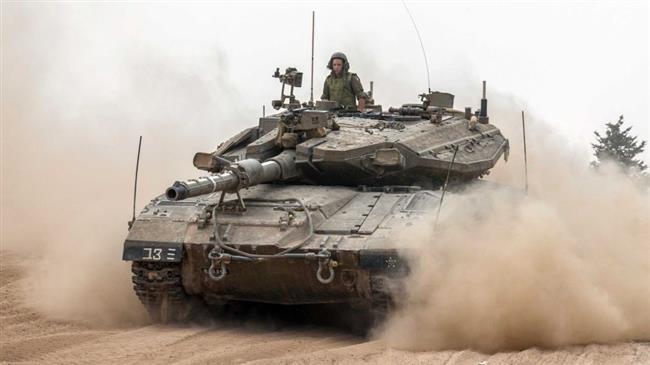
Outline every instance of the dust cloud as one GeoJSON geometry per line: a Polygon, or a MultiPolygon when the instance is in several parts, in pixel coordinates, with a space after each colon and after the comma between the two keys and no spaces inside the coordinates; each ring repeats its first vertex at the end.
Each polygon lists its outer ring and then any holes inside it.
{"type": "Polygon", "coordinates": [[[143,135],[137,208],[141,208],[147,200],[162,193],[166,185],[178,179],[197,175],[190,161],[198,145],[208,149],[216,144],[218,135],[227,135],[237,127],[231,118],[248,110],[236,107],[223,108],[238,96],[231,86],[224,57],[216,46],[197,56],[191,69],[151,42],[137,42],[125,29],[115,29],[115,19],[120,19],[120,7],[105,8],[102,15],[112,19],[112,23],[86,23],[87,15],[97,19],[90,8],[47,5],[25,6],[3,4],[2,111],[2,254],[16,252],[27,258],[23,264],[27,277],[23,280],[25,304],[52,319],[77,320],[96,325],[120,325],[139,324],[147,318],[132,290],[129,264],[121,261],[122,246],[131,214],[133,182],[138,136],[143,135]]]}
{"type": "MultiPolygon", "coordinates": [[[[199,51],[178,52],[179,43],[166,45],[167,38],[154,33],[163,28],[129,30],[123,17],[139,17],[146,13],[130,13],[122,7],[102,7],[99,14],[93,8],[45,5],[28,7],[10,6],[3,7],[2,111],[2,251],[18,251],[33,258],[26,261],[25,302],[50,318],[79,320],[99,324],[130,324],[144,321],[144,313],[132,292],[128,264],[120,261],[122,244],[130,216],[133,172],[138,135],[143,135],[138,208],[176,179],[197,176],[190,159],[198,146],[211,146],[241,128],[242,120],[255,121],[257,113],[244,104],[237,85],[228,77],[228,61],[215,42],[199,51]]],[[[389,321],[383,335],[392,346],[411,349],[470,348],[486,350],[650,338],[650,278],[647,193],[612,170],[597,175],[587,169],[587,157],[576,153],[540,122],[529,120],[530,194],[526,197],[502,189],[478,188],[446,201],[438,231],[433,234],[430,220],[400,238],[402,242],[423,250],[409,281],[405,308],[389,321]]],[[[499,96],[491,96],[492,119],[512,141],[511,161],[495,169],[488,179],[509,185],[523,186],[518,115],[521,102],[499,96]]],[[[480,96],[478,80],[456,80],[463,85],[452,92],[469,100],[458,105],[476,105],[480,96]]],[[[378,98],[405,103],[406,83],[402,86],[393,93],[378,87],[378,98]]],[[[384,70],[373,71],[374,59],[355,61],[354,67],[369,74],[390,74],[384,70]]]]}
{"type": "Polygon", "coordinates": [[[529,167],[529,195],[523,194],[524,178],[521,137],[520,102],[502,95],[493,99],[492,119],[511,140],[512,152],[508,164],[501,163],[487,179],[500,183],[478,185],[445,201],[438,226],[434,232],[434,217],[429,217],[397,238],[413,265],[413,272],[405,284],[407,294],[402,307],[380,332],[390,345],[401,349],[430,350],[470,348],[486,352],[587,343],[650,339],[650,204],[647,187],[624,176],[612,165],[597,173],[588,167],[588,156],[577,154],[542,121],[528,117],[527,128],[529,167]]]}

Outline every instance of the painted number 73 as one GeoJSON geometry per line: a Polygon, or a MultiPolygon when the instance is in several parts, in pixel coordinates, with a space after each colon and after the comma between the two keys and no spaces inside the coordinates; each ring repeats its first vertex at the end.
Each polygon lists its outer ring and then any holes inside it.
{"type": "Polygon", "coordinates": [[[143,248],[144,254],[143,258],[141,259],[148,260],[161,260],[162,249],[160,248],[143,248]]]}

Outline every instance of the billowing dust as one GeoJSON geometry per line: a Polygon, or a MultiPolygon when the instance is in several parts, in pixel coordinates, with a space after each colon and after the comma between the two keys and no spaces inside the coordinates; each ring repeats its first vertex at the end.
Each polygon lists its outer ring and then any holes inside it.
{"type": "Polygon", "coordinates": [[[122,247],[131,213],[138,135],[144,135],[137,204],[137,210],[176,179],[196,176],[191,156],[199,147],[212,148],[220,134],[227,135],[238,128],[230,118],[241,110],[236,107],[224,108],[236,94],[231,91],[226,65],[214,68],[221,60],[218,52],[197,60],[193,69],[188,70],[158,49],[141,50],[133,47],[119,31],[81,23],[79,13],[59,8],[51,15],[46,6],[36,9],[17,6],[7,8],[8,15],[3,15],[3,46],[6,51],[2,59],[2,250],[16,252],[33,258],[24,269],[27,273],[24,302],[49,318],[110,325],[146,322],[143,308],[133,293],[129,263],[121,261],[122,247]],[[193,113],[209,104],[211,108],[202,113],[193,113]],[[84,37],[85,31],[92,31],[93,37],[84,37]]]}
{"type": "MultiPolygon", "coordinates": [[[[158,50],[131,48],[130,33],[116,34],[115,28],[103,29],[87,40],[77,28],[67,28],[78,19],[63,19],[14,11],[4,18],[3,98],[2,103],[2,248],[38,258],[29,261],[25,303],[50,318],[114,325],[146,321],[144,313],[131,288],[129,265],[121,261],[121,248],[130,214],[133,172],[138,135],[144,135],[138,207],[161,192],[169,182],[198,175],[191,165],[192,153],[236,132],[242,122],[234,116],[256,116],[238,102],[219,51],[211,59],[193,58],[191,71],[174,63],[174,57],[158,50]]],[[[650,279],[647,193],[612,170],[599,175],[588,170],[586,158],[576,156],[548,130],[532,119],[529,124],[530,194],[526,197],[501,189],[478,188],[462,196],[452,196],[445,202],[438,231],[432,232],[431,219],[402,236],[400,242],[422,250],[406,284],[409,295],[404,309],[388,322],[383,335],[391,346],[412,349],[472,348],[490,351],[539,345],[554,346],[571,343],[650,338],[650,279]]],[[[507,101],[491,117],[512,141],[511,162],[497,166],[490,179],[516,186],[523,185],[518,123],[519,104],[507,101]]],[[[504,96],[492,94],[491,105],[504,96]]],[[[459,95],[471,90],[454,90],[459,95]]],[[[394,97],[405,102],[402,94],[394,97]]]]}
{"type": "Polygon", "coordinates": [[[523,194],[524,174],[519,113],[513,104],[498,107],[499,125],[514,146],[509,163],[495,170],[489,179],[508,185],[491,184],[479,185],[458,196],[447,195],[436,230],[433,214],[397,238],[414,265],[412,274],[405,283],[408,295],[404,300],[404,307],[391,318],[380,333],[390,345],[398,348],[423,350],[471,348],[491,352],[499,350],[528,348],[532,346],[553,347],[570,344],[649,339],[650,335],[650,207],[647,187],[624,176],[612,165],[597,173],[588,167],[588,161],[575,153],[540,120],[528,120],[529,195],[523,194]]]}

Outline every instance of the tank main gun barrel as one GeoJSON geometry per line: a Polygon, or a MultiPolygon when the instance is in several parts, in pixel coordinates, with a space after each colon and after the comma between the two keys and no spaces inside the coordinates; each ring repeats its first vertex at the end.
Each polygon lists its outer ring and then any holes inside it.
{"type": "Polygon", "coordinates": [[[246,159],[233,163],[222,172],[217,174],[184,181],[177,181],[170,187],[166,191],[165,196],[170,200],[182,200],[187,198],[219,191],[231,192],[235,192],[241,189],[262,183],[276,181],[281,181],[295,178],[300,176],[300,172],[295,165],[295,150],[286,150],[278,155],[263,162],[253,159],[246,159]]]}

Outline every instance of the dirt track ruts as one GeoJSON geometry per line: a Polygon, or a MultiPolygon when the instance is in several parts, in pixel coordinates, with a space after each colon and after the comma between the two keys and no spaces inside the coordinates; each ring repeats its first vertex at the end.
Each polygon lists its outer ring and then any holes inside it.
{"type": "Polygon", "coordinates": [[[446,364],[477,364],[485,360],[489,365],[506,364],[650,364],[650,343],[635,342],[623,344],[574,346],[555,350],[528,349],[523,351],[498,353],[490,355],[469,351],[410,352],[387,348],[381,340],[368,340],[337,329],[312,326],[293,326],[277,328],[259,323],[230,323],[206,326],[159,326],[153,325],[122,327],[98,327],[76,322],[51,320],[37,313],[24,304],[23,295],[26,286],[24,271],[29,260],[17,254],[2,252],[0,267],[0,359],[1,363],[96,364],[208,364],[243,363],[275,364],[302,363],[329,363],[446,364]]]}

